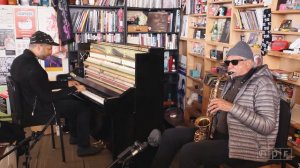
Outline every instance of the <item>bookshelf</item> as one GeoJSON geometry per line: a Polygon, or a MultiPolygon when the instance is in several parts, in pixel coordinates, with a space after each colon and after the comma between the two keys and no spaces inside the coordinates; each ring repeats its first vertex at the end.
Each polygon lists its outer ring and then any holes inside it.
{"type": "Polygon", "coordinates": [[[144,0],[138,1],[104,1],[100,0],[95,2],[95,4],[69,5],[72,19],[73,31],[75,34],[75,42],[69,46],[71,51],[75,51],[79,49],[77,43],[89,44],[91,42],[105,42],[121,44],[132,44],[138,46],[157,47],[161,47],[165,49],[164,54],[167,60],[172,57],[173,65],[174,63],[173,69],[165,71],[164,79],[165,83],[164,96],[164,100],[168,99],[171,92],[171,99],[175,102],[177,102],[177,69],[179,41],[180,13],[179,1],[170,1],[166,0],[148,1],[144,0]],[[114,2],[114,4],[106,4],[110,2],[114,2]]]}
{"type": "Polygon", "coordinates": [[[235,3],[233,6],[232,12],[233,20],[232,41],[236,42],[242,39],[249,44],[253,51],[254,55],[261,55],[261,50],[260,52],[261,47],[263,32],[264,34],[263,27],[263,11],[268,8],[267,4],[265,4],[262,2],[258,2],[256,3],[235,3]]]}
{"type": "MultiPolygon", "coordinates": [[[[206,32],[207,16],[206,12],[207,8],[207,0],[201,0],[199,1],[195,0],[191,0],[186,2],[186,9],[184,12],[187,21],[182,21],[186,23],[185,28],[182,28],[182,31],[186,31],[185,35],[185,39],[184,48],[187,48],[185,53],[186,57],[186,87],[185,98],[184,103],[185,101],[184,118],[184,123],[187,125],[192,125],[191,119],[198,117],[200,115],[202,106],[202,97],[204,69],[205,40],[206,32]],[[190,100],[192,95],[196,95],[194,94],[198,95],[196,99],[190,100]]],[[[181,35],[183,34],[181,31],[181,35]]]]}
{"type": "MultiPolygon", "coordinates": [[[[287,40],[290,44],[293,43],[296,39],[300,38],[300,36],[299,32],[282,31],[278,29],[283,21],[284,20],[292,20],[291,27],[294,27],[300,23],[298,20],[292,19],[300,16],[300,10],[295,10],[289,9],[283,10],[279,10],[280,2],[276,1],[277,2],[273,3],[271,7],[272,19],[271,30],[272,28],[272,35],[279,35],[283,38],[282,40],[287,40]]],[[[300,54],[298,53],[292,54],[286,53],[279,51],[274,51],[270,50],[265,58],[265,63],[267,63],[271,69],[279,69],[284,70],[289,72],[300,71],[299,62],[300,64],[300,54]]],[[[284,82],[292,84],[295,86],[295,103],[300,104],[300,98],[299,100],[300,92],[299,81],[294,82],[290,81],[284,81],[284,82]]]]}
{"type": "MultiPolygon", "coordinates": [[[[207,12],[203,14],[188,13],[188,36],[179,38],[183,41],[186,43],[187,53],[187,68],[186,103],[193,92],[196,93],[202,99],[199,101],[193,101],[190,106],[186,104],[186,107],[184,113],[185,124],[191,126],[192,124],[192,118],[201,115],[206,115],[206,112],[211,90],[212,87],[205,83],[205,76],[209,74],[218,75],[213,72],[215,67],[220,66],[225,58],[218,60],[209,57],[211,50],[216,50],[223,51],[223,53],[241,39],[245,40],[251,47],[255,56],[261,55],[261,49],[265,31],[262,26],[263,12],[266,9],[271,8],[271,15],[272,19],[271,26],[271,34],[274,35],[281,36],[287,41],[292,42],[300,37],[300,32],[281,31],[277,30],[283,21],[289,19],[293,21],[291,27],[298,27],[300,21],[292,18],[298,18],[300,14],[300,10],[294,10],[290,9],[284,10],[279,10],[279,3],[286,3],[286,1],[268,1],[273,4],[263,4],[262,1],[252,1],[255,3],[243,4],[247,1],[207,0],[207,12]],[[231,21],[230,25],[229,38],[226,42],[218,40],[217,41],[212,32],[215,22],[222,19],[226,19],[231,21]],[[195,39],[193,35],[195,31],[202,28],[202,26],[195,28],[191,20],[197,19],[202,17],[206,18],[205,35],[205,39],[195,39]],[[200,78],[192,78],[189,71],[194,68],[197,63],[203,63],[200,78]],[[193,43],[204,44],[204,54],[193,53],[192,50],[193,43]],[[214,11],[225,5],[230,12],[229,14],[224,16],[219,16],[214,11]],[[194,84],[201,84],[201,90],[195,88],[194,84]],[[242,20],[240,12],[245,13],[242,20]]],[[[270,69],[279,69],[291,72],[295,71],[300,72],[300,54],[289,54],[277,51],[272,51],[268,50],[266,54],[263,58],[263,63],[268,65],[270,69]]],[[[278,81],[294,87],[293,91],[293,95],[295,103],[300,104],[300,80],[296,81],[278,80],[278,81]]],[[[292,121],[290,133],[293,135],[296,129],[300,129],[300,122],[296,122],[292,121]]],[[[300,148],[292,143],[288,144],[297,152],[293,153],[298,156],[300,155],[300,148]]],[[[187,1],[187,6],[193,3],[193,0],[187,1]]],[[[295,6],[300,7],[299,5],[290,5],[295,6]]],[[[263,1],[264,3],[268,3],[267,1],[263,1]]]]}
{"type": "MultiPolygon", "coordinates": [[[[283,31],[280,28],[281,23],[285,20],[292,20],[290,27],[294,27],[300,24],[300,20],[294,19],[300,16],[300,10],[290,9],[280,9],[280,4],[285,2],[275,1],[271,6],[271,15],[272,19],[271,26],[271,32],[273,36],[280,36],[284,40],[288,41],[291,45],[296,39],[300,38],[299,32],[283,31]]],[[[290,72],[300,71],[300,57],[299,53],[294,54],[290,54],[279,51],[274,51],[270,50],[264,58],[264,63],[268,64],[270,69],[278,69],[290,72]]],[[[293,87],[293,93],[292,102],[294,101],[295,104],[300,104],[300,81],[279,80],[283,83],[289,85],[293,87]]],[[[300,125],[299,119],[293,118],[293,113],[292,115],[291,128],[290,132],[292,136],[296,129],[300,129],[299,125],[300,125]]],[[[292,142],[287,144],[292,147],[295,155],[300,156],[300,147],[295,146],[292,142]]],[[[300,113],[300,111],[293,111],[297,113],[300,113]]],[[[293,6],[295,7],[298,5],[294,4],[293,6]]]]}
{"type": "Polygon", "coordinates": [[[186,53],[187,57],[186,80],[186,88],[184,118],[185,125],[193,126],[193,119],[201,115],[206,115],[206,110],[210,94],[211,86],[207,85],[204,81],[206,75],[211,73],[210,71],[218,66],[223,62],[223,58],[210,58],[210,51],[212,50],[219,51],[223,56],[223,50],[230,47],[230,42],[231,12],[230,13],[232,1],[226,0],[219,1],[207,0],[202,0],[198,1],[194,0],[190,0],[186,2],[186,15],[188,18],[188,25],[181,31],[187,30],[186,37],[180,39],[186,43],[187,52],[186,53]],[[212,31],[214,24],[220,22],[217,26],[220,30],[217,34],[213,34],[212,31]],[[225,7],[229,12],[227,13],[218,14],[219,7],[225,7]],[[225,35],[229,36],[223,36],[223,27],[227,28],[225,35]],[[194,96],[194,100],[190,98],[194,96]],[[198,98],[195,98],[195,93],[198,98]]]}
{"type": "Polygon", "coordinates": [[[123,22],[125,18],[124,12],[126,7],[123,5],[110,7],[104,6],[82,5],[69,5],[72,23],[73,32],[75,35],[75,42],[69,45],[70,50],[78,50],[78,43],[98,42],[102,42],[119,43],[124,44],[126,39],[125,38],[126,36],[123,22]]]}
{"type": "MultiPolygon", "coordinates": [[[[198,14],[193,14],[189,15],[188,29],[187,52],[187,62],[186,77],[187,75],[186,82],[186,104],[185,109],[184,120],[186,124],[191,124],[189,122],[190,118],[196,117],[200,115],[202,106],[201,101],[203,84],[202,80],[203,78],[205,46],[206,24],[206,13],[202,13],[198,14]],[[192,94],[197,94],[198,98],[190,101],[192,94]]],[[[205,5],[207,4],[202,4],[205,5]]]]}
{"type": "MultiPolygon", "coordinates": [[[[252,48],[255,55],[261,55],[261,47],[263,31],[262,26],[262,20],[263,10],[272,7],[272,34],[281,35],[292,42],[300,36],[299,32],[286,32],[273,30],[275,25],[279,26],[282,20],[299,16],[300,10],[291,10],[283,11],[273,10],[273,6],[278,2],[273,2],[273,4],[254,3],[244,4],[243,3],[235,4],[240,1],[231,1],[223,0],[217,1],[209,0],[206,2],[207,8],[207,13],[189,13],[188,18],[188,32],[186,37],[180,37],[181,41],[185,41],[187,50],[187,71],[186,102],[190,96],[195,90],[194,85],[198,84],[202,90],[198,94],[201,100],[199,104],[201,106],[196,113],[194,107],[191,111],[186,103],[185,115],[185,123],[190,124],[190,118],[200,114],[205,115],[209,99],[211,87],[208,84],[204,83],[204,79],[207,74],[217,75],[214,71],[216,67],[220,66],[225,58],[218,60],[214,58],[210,58],[211,50],[216,50],[225,53],[230,47],[243,38],[252,48]],[[230,20],[230,25],[229,37],[226,41],[218,40],[214,37],[212,30],[216,21],[225,20],[230,20]],[[190,76],[190,70],[194,69],[197,63],[202,64],[201,74],[199,78],[194,78],[190,76]],[[204,54],[193,53],[192,46],[196,43],[204,45],[204,54]],[[201,39],[195,39],[194,32],[198,30],[202,30],[202,27],[205,27],[205,38],[201,39]],[[194,27],[194,21],[202,17],[205,18],[207,24],[204,26],[194,27]],[[223,6],[230,12],[224,16],[219,16],[219,14],[214,11],[223,6]],[[241,17],[239,12],[245,12],[246,16],[243,20],[241,17]],[[254,37],[256,40],[249,40],[254,37]],[[248,23],[248,27],[244,26],[248,23]]],[[[299,71],[299,54],[292,55],[283,53],[281,52],[269,51],[267,55],[263,57],[264,63],[268,64],[270,68],[277,69],[282,69],[288,71],[299,71]]],[[[299,97],[299,82],[287,81],[282,81],[284,82],[296,86],[295,97],[299,97]]],[[[296,25],[300,23],[296,21],[292,21],[296,25]]],[[[295,102],[300,102],[299,98],[295,102]]],[[[187,5],[193,1],[191,0],[187,5]]]]}
{"type": "MultiPolygon", "coordinates": [[[[214,76],[218,76],[215,71],[217,67],[221,66],[224,58],[223,54],[228,50],[233,42],[232,33],[233,26],[232,21],[232,1],[228,0],[222,0],[217,1],[209,0],[207,2],[208,9],[207,14],[207,21],[206,30],[207,30],[205,42],[204,76],[204,77],[210,75],[214,76]],[[212,55],[217,52],[219,56],[223,56],[217,59],[212,55]],[[219,12],[222,8],[223,12],[219,12]],[[225,13],[223,8],[226,8],[225,13]]],[[[202,111],[202,115],[206,115],[207,108],[209,101],[210,93],[212,88],[211,84],[210,84],[205,81],[203,84],[203,88],[202,111]]]]}

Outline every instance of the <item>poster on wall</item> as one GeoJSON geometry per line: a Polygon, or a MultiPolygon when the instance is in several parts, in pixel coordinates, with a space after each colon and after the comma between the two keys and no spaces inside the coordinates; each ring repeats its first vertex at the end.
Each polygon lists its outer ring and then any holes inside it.
{"type": "Polygon", "coordinates": [[[10,56],[14,56],[16,55],[15,50],[16,50],[15,37],[14,30],[10,29],[0,29],[0,48],[1,50],[5,50],[6,55],[10,56]]]}
{"type": "Polygon", "coordinates": [[[1,6],[0,9],[0,17],[1,15],[0,20],[0,29],[10,29],[14,30],[14,8],[9,7],[5,6],[1,6]]]}
{"type": "Polygon", "coordinates": [[[14,26],[14,8],[3,6],[1,6],[0,9],[0,37],[0,85],[2,85],[6,83],[6,78],[9,74],[9,70],[12,62],[16,55],[16,46],[15,42],[16,42],[14,26]]]}
{"type": "Polygon", "coordinates": [[[14,60],[15,56],[14,55],[12,56],[7,56],[5,52],[5,50],[0,50],[0,85],[6,84],[6,76],[10,75],[9,74],[9,70],[13,60],[14,60]]]}
{"type": "MultiPolygon", "coordinates": [[[[43,61],[41,60],[40,62],[42,66],[47,72],[50,80],[55,80],[56,76],[60,74],[68,73],[69,70],[68,65],[68,59],[66,58],[67,52],[67,45],[63,46],[53,46],[52,51],[52,55],[48,57],[43,61]]],[[[38,12],[37,10],[38,16],[37,20],[38,22],[38,30],[42,31],[48,34],[52,37],[55,42],[59,43],[59,37],[57,23],[57,14],[53,7],[38,7],[38,12]]]]}
{"type": "Polygon", "coordinates": [[[18,7],[16,8],[15,9],[15,22],[16,38],[29,38],[36,30],[36,7],[18,7]]]}

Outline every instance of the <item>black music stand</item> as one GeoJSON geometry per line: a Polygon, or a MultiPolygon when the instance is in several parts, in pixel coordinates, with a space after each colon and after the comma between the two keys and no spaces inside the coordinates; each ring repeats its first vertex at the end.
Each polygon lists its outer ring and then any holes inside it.
{"type": "Polygon", "coordinates": [[[49,126],[54,121],[56,117],[55,114],[53,116],[49,118],[49,119],[41,131],[33,132],[32,131],[32,135],[26,138],[19,143],[12,149],[6,153],[1,156],[0,159],[1,160],[3,159],[10,154],[20,148],[23,147],[25,148],[25,161],[23,162],[23,166],[25,166],[25,168],[30,168],[30,161],[31,157],[30,155],[30,151],[35,145],[42,137],[43,136],[45,131],[49,126]],[[34,141],[30,144],[28,143],[32,141],[34,141]]]}

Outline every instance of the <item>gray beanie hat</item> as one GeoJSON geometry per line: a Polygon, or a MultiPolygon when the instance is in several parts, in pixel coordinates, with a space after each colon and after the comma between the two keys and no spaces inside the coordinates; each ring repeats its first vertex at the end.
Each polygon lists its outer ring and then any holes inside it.
{"type": "Polygon", "coordinates": [[[247,43],[243,41],[239,41],[236,45],[229,50],[226,56],[230,56],[234,55],[244,57],[244,58],[254,60],[253,52],[252,51],[250,47],[247,43]]]}

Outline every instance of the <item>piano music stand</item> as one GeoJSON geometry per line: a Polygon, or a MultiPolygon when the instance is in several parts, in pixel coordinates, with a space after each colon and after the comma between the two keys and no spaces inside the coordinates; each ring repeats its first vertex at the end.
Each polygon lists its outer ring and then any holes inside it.
{"type": "Polygon", "coordinates": [[[30,151],[35,145],[42,137],[43,136],[45,131],[49,126],[55,120],[56,116],[54,114],[53,116],[49,118],[49,119],[41,131],[36,131],[38,132],[33,131],[31,136],[28,137],[23,140],[19,143],[12,149],[6,153],[1,156],[0,159],[1,160],[3,159],[10,154],[18,149],[22,147],[25,147],[25,161],[23,162],[23,166],[25,166],[25,168],[30,168],[30,161],[31,157],[30,155],[30,151]],[[29,143],[30,141],[34,141],[30,144],[29,143]]]}

